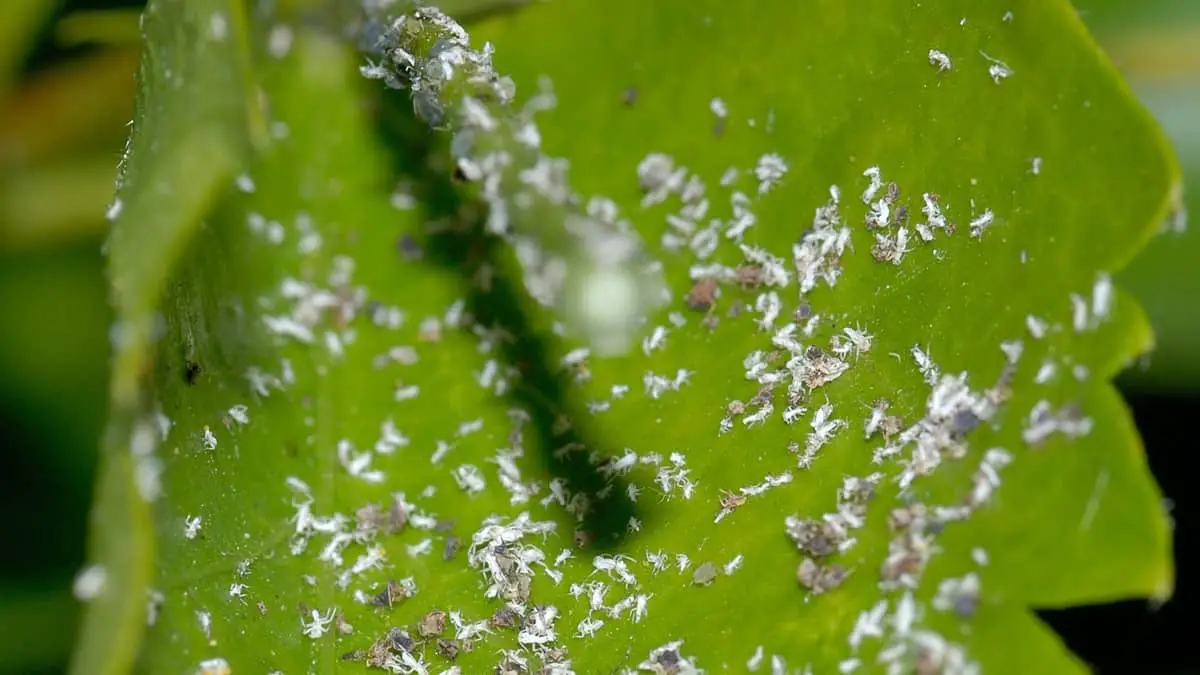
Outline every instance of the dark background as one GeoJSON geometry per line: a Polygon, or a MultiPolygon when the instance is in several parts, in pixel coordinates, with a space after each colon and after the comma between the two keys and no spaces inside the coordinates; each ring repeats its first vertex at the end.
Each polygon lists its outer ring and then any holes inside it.
{"type": "MultiPolygon", "coordinates": [[[[73,641],[79,610],[70,593],[71,580],[84,562],[84,548],[96,450],[105,414],[109,318],[99,249],[103,236],[102,212],[110,196],[113,172],[131,112],[133,47],[71,47],[54,33],[57,19],[79,10],[137,6],[137,2],[70,1],[39,27],[20,65],[22,81],[7,89],[0,80],[0,673],[62,672],[73,641]],[[44,194],[70,195],[46,201],[44,194]]],[[[1160,608],[1138,601],[1042,613],[1070,646],[1100,673],[1200,674],[1195,616],[1200,612],[1200,589],[1190,571],[1196,564],[1200,504],[1187,467],[1200,411],[1200,313],[1192,308],[1200,291],[1200,241],[1193,234],[1169,234],[1153,243],[1120,279],[1140,297],[1159,333],[1159,350],[1122,376],[1120,384],[1143,436],[1152,469],[1174,510],[1177,581],[1175,597],[1160,608]]],[[[1084,0],[1077,7],[1134,88],[1161,121],[1178,150],[1194,194],[1200,192],[1200,3],[1189,0],[1084,0]]],[[[114,23],[113,40],[127,39],[129,21],[114,23]]],[[[0,28],[6,20],[9,0],[0,0],[0,28]]]]}

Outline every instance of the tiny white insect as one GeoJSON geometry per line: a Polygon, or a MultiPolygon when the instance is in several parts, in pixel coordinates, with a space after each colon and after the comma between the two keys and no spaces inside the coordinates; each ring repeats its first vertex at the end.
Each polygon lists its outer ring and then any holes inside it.
{"type": "Polygon", "coordinates": [[[201,528],[203,519],[202,516],[187,516],[185,519],[184,535],[186,539],[192,540],[197,536],[201,528]]]}
{"type": "Polygon", "coordinates": [[[242,599],[244,598],[244,594],[248,586],[243,583],[234,583],[230,585],[228,592],[229,597],[233,598],[242,599]]]}
{"type": "Polygon", "coordinates": [[[210,450],[214,450],[217,448],[218,442],[215,435],[209,426],[205,425],[203,428],[202,439],[202,444],[205,449],[210,450]]]}
{"type": "Polygon", "coordinates": [[[988,70],[989,75],[993,80],[995,84],[999,85],[1003,79],[1010,77],[1013,73],[1012,69],[1004,62],[989,56],[986,53],[980,52],[983,57],[990,62],[988,70]]]}
{"type": "Polygon", "coordinates": [[[785,423],[790,425],[793,424],[806,413],[807,409],[801,406],[788,406],[783,412],[783,419],[785,423]]]}
{"type": "Polygon", "coordinates": [[[323,636],[328,630],[329,625],[333,622],[335,608],[331,608],[323,615],[316,609],[311,609],[311,621],[306,621],[302,616],[301,621],[303,634],[312,639],[317,639],[323,636]]]}
{"type": "Polygon", "coordinates": [[[1049,327],[1046,321],[1034,315],[1031,314],[1026,316],[1026,326],[1031,336],[1035,339],[1042,339],[1046,334],[1049,327]]]}
{"type": "Polygon", "coordinates": [[[1095,322],[1107,319],[1111,314],[1114,297],[1114,290],[1112,281],[1110,275],[1102,273],[1098,276],[1093,288],[1091,309],[1095,322]]]}
{"type": "Polygon", "coordinates": [[[231,407],[228,411],[228,416],[234,421],[240,424],[244,425],[249,422],[248,409],[246,405],[239,404],[231,407]]]}
{"type": "Polygon", "coordinates": [[[942,51],[935,49],[930,49],[928,53],[929,62],[936,67],[939,72],[943,72],[952,69],[952,63],[950,57],[942,51]]]}

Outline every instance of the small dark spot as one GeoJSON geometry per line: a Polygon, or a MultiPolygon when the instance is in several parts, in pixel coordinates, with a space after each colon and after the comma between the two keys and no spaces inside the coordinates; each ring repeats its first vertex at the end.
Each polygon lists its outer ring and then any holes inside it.
{"type": "Polygon", "coordinates": [[[461,163],[456,163],[452,177],[455,182],[465,183],[472,182],[471,179],[466,172],[465,172],[461,163]]]}
{"type": "Polygon", "coordinates": [[[410,233],[405,233],[400,236],[397,241],[397,249],[406,261],[415,261],[420,259],[423,254],[423,249],[414,237],[410,233]]]}
{"type": "Polygon", "coordinates": [[[811,346],[807,349],[805,354],[807,358],[816,360],[821,359],[825,356],[824,352],[819,346],[811,346]]]}
{"type": "Polygon", "coordinates": [[[339,659],[343,661],[363,661],[366,657],[366,651],[359,649],[343,654],[339,659]]]}
{"type": "Polygon", "coordinates": [[[624,106],[631,107],[638,101],[639,91],[636,87],[631,86],[626,88],[622,94],[621,101],[624,106]]]}
{"type": "Polygon", "coordinates": [[[908,210],[906,206],[902,205],[896,208],[896,210],[893,217],[895,224],[904,224],[907,220],[908,214],[908,210]]]}
{"type": "Polygon", "coordinates": [[[900,191],[896,182],[888,182],[886,195],[888,203],[894,203],[898,199],[900,191]]]}
{"type": "Polygon", "coordinates": [[[672,648],[659,653],[655,659],[656,664],[669,672],[673,669],[678,669],[680,664],[681,658],[678,652],[672,648]]]}
{"type": "Polygon", "coordinates": [[[460,651],[460,644],[458,640],[441,638],[436,641],[435,651],[439,656],[452,661],[456,659],[460,651]]]}
{"type": "Polygon", "coordinates": [[[454,557],[461,548],[462,544],[461,540],[457,537],[453,535],[449,535],[446,539],[443,554],[443,560],[449,561],[454,557]]]}
{"type": "Polygon", "coordinates": [[[726,122],[725,118],[720,118],[714,123],[713,130],[713,135],[718,138],[723,136],[726,126],[726,122]]]}
{"type": "Polygon", "coordinates": [[[963,594],[956,598],[953,606],[954,612],[963,618],[969,618],[975,615],[979,602],[979,597],[974,594],[963,594]]]}
{"type": "Polygon", "coordinates": [[[412,652],[415,647],[415,642],[402,628],[393,628],[388,631],[387,639],[395,649],[406,652],[412,652]]]}
{"type": "Polygon", "coordinates": [[[185,383],[190,386],[194,386],[202,374],[203,370],[200,364],[190,360],[185,360],[185,367],[183,375],[185,383]]]}
{"type": "Polygon", "coordinates": [[[497,610],[494,615],[490,618],[489,623],[493,628],[513,629],[519,625],[520,617],[515,611],[508,607],[504,607],[497,610]]]}
{"type": "Polygon", "coordinates": [[[794,315],[797,321],[804,321],[810,318],[813,313],[813,309],[811,305],[807,303],[803,303],[796,308],[794,315]]]}
{"type": "Polygon", "coordinates": [[[943,521],[937,520],[929,520],[927,527],[927,531],[930,533],[935,535],[940,534],[944,531],[945,525],[943,521]]]}
{"type": "Polygon", "coordinates": [[[977,428],[980,423],[980,418],[972,411],[968,409],[958,411],[954,414],[952,422],[954,434],[965,434],[977,428]]]}
{"type": "Polygon", "coordinates": [[[1072,401],[1064,404],[1060,409],[1060,418],[1067,421],[1077,422],[1084,419],[1084,415],[1082,407],[1078,401],[1072,401]]]}

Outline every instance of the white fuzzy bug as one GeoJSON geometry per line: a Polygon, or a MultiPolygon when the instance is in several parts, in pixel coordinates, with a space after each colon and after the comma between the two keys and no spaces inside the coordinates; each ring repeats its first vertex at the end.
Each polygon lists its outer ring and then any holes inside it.
{"type": "Polygon", "coordinates": [[[576,638],[589,638],[595,635],[605,623],[602,619],[588,617],[580,621],[577,627],[576,638]]]}
{"type": "Polygon", "coordinates": [[[659,325],[654,327],[651,334],[643,339],[642,346],[644,354],[649,355],[654,351],[661,348],[665,343],[667,335],[667,329],[663,326],[659,325]]]}
{"type": "Polygon", "coordinates": [[[974,238],[981,238],[986,229],[994,222],[995,218],[994,214],[990,209],[986,209],[983,213],[971,220],[969,226],[970,236],[974,238]]]}
{"type": "Polygon", "coordinates": [[[939,72],[949,71],[952,67],[952,63],[950,57],[942,51],[935,49],[930,49],[928,53],[929,62],[936,67],[939,72]]]}
{"type": "Polygon", "coordinates": [[[868,186],[864,191],[861,199],[864,204],[870,203],[878,191],[883,185],[879,166],[871,166],[863,172],[863,176],[869,178],[870,182],[868,186]]]}
{"type": "Polygon", "coordinates": [[[750,427],[764,422],[773,414],[774,407],[770,402],[766,402],[756,411],[743,416],[742,421],[745,426],[750,427]]]}
{"type": "Polygon", "coordinates": [[[1100,274],[1097,279],[1093,287],[1091,309],[1094,323],[1107,319],[1111,314],[1114,296],[1114,290],[1111,278],[1108,274],[1100,274]]]}
{"type": "Polygon", "coordinates": [[[931,384],[935,384],[940,378],[940,370],[933,361],[929,354],[918,345],[914,345],[911,349],[911,353],[926,383],[931,384]]]}
{"type": "Polygon", "coordinates": [[[845,327],[843,331],[852,346],[856,360],[860,354],[870,351],[873,341],[873,336],[862,330],[855,328],[845,327]]]}
{"type": "Polygon", "coordinates": [[[1046,336],[1048,325],[1046,321],[1034,315],[1031,314],[1026,316],[1026,326],[1031,336],[1035,339],[1040,339],[1046,336]]]}
{"type": "Polygon", "coordinates": [[[800,406],[789,406],[783,411],[782,416],[785,423],[789,425],[793,424],[807,412],[807,408],[800,406]]]}
{"type": "Polygon", "coordinates": [[[333,621],[334,616],[336,609],[331,608],[323,615],[316,609],[311,610],[311,621],[307,621],[301,617],[302,630],[303,634],[312,639],[318,639],[324,635],[329,630],[329,626],[333,621]]]}
{"type": "Polygon", "coordinates": [[[640,623],[646,615],[648,602],[652,595],[653,594],[640,594],[635,597],[634,607],[631,614],[631,617],[635,623],[640,623]]]}

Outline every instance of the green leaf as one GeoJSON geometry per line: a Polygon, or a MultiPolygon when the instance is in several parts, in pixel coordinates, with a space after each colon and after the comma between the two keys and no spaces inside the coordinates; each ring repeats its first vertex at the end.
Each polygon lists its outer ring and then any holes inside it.
{"type": "MultiPolygon", "coordinates": [[[[977,6],[964,17],[936,7],[863,11],[838,3],[763,9],[708,0],[684,4],[560,0],[485,21],[474,40],[494,42],[497,62],[527,99],[549,74],[562,107],[538,116],[546,154],[568,158],[578,197],[609,196],[661,259],[674,299],[644,325],[645,352],[575,361],[579,338],[558,335],[553,316],[527,298],[509,247],[480,235],[480,187],[453,183],[447,138],[418,129],[404,96],[372,96],[337,34],[280,17],[247,28],[255,64],[195,36],[223,9],[209,0],[171,18],[167,2],[152,4],[142,102],[110,252],[121,320],[144,328],[117,353],[111,458],[128,512],[96,523],[99,541],[149,510],[132,488],[128,435],[160,409],[166,434],[151,457],[163,461],[162,495],[153,505],[156,540],[154,611],[139,664],[146,672],[179,672],[226,663],[236,671],[358,672],[382,654],[401,672],[400,648],[376,642],[397,626],[416,639],[442,609],[469,623],[491,618],[503,604],[484,593],[491,582],[521,598],[531,673],[565,651],[577,672],[632,670],[669,641],[706,670],[738,669],[756,654],[826,673],[856,657],[871,671],[882,649],[899,665],[930,658],[933,644],[995,672],[1074,672],[1083,668],[1028,610],[1122,597],[1167,596],[1172,582],[1168,525],[1128,416],[1107,380],[1151,343],[1144,315],[1125,294],[1075,330],[1071,293],[1091,299],[1095,284],[1124,264],[1159,224],[1178,173],[1158,133],[1062,3],[977,6]],[[707,186],[708,218],[730,219],[732,193],[757,217],[741,239],[791,263],[792,245],[836,232],[811,217],[840,185],[840,216],[850,235],[835,286],[821,280],[800,298],[794,273],[785,288],[725,282],[710,314],[687,308],[693,251],[669,252],[660,240],[683,186],[643,210],[637,168],[647,153],[665,153],[707,186]],[[835,380],[804,386],[806,413],[785,424],[787,372],[761,425],[746,424],[762,385],[745,376],[747,354],[773,351],[772,335],[804,302],[825,319],[793,339],[832,355],[847,326],[871,334],[835,380]],[[796,583],[803,554],[788,537],[784,519],[860,510],[865,519],[843,552],[817,558],[850,571],[839,587],[811,594],[796,583]],[[934,546],[916,589],[880,591],[881,563],[904,533],[889,530],[891,510],[919,501],[930,515],[907,531],[934,546]],[[907,430],[924,418],[931,474],[914,477],[903,501],[896,485],[915,444],[871,464],[884,439],[863,429],[881,396],[907,430]],[[964,374],[983,423],[950,442],[934,433],[971,420],[929,397],[950,385],[917,369],[914,344],[946,375],[964,374]],[[862,195],[870,166],[882,172],[875,203],[896,184],[909,221],[867,232],[862,195]],[[204,55],[227,80],[186,79],[167,89],[157,53],[204,55]],[[1063,412],[1066,431],[1031,445],[1029,413],[1043,399],[1055,409],[1075,402],[1087,421],[1063,412]],[[827,402],[843,422],[804,469],[797,464],[827,402]],[[947,223],[926,244],[917,233],[924,193],[935,193],[947,223]],[[168,100],[191,111],[220,103],[220,112],[169,129],[155,111],[168,100]],[[546,563],[498,580],[480,568],[538,550],[546,563]],[[878,473],[872,498],[848,507],[843,478],[878,473]],[[881,262],[875,234],[895,239],[903,226],[910,237],[899,263],[881,262]],[[751,169],[775,153],[788,168],[768,190],[751,169]],[[936,609],[967,573],[982,585],[953,599],[957,612],[936,609]],[[782,314],[772,323],[753,307],[765,292],[777,292],[782,314]],[[975,490],[969,519],[955,522],[933,508],[961,504],[975,490]],[[1024,344],[1005,388],[1003,341],[1024,344]],[[552,605],[557,635],[538,647],[539,620],[552,605]],[[389,534],[394,496],[401,493],[408,526],[389,534]],[[987,460],[1001,479],[987,501],[979,498],[987,460]],[[879,634],[849,639],[874,610],[879,634]],[[484,540],[502,529],[511,536],[506,554],[484,540]],[[1005,62],[1012,76],[993,82],[989,57],[1005,62]],[[1044,339],[1030,337],[1030,315],[1048,323],[1044,339]],[[717,518],[728,491],[746,501],[717,518]],[[929,50],[947,53],[953,67],[939,72],[929,50]],[[727,103],[727,118],[709,111],[714,96],[727,103]],[[264,111],[259,135],[244,111],[264,111]],[[732,186],[719,180],[730,166],[741,170],[732,186]],[[908,631],[904,607],[919,607],[908,631]]],[[[436,673],[454,648],[462,672],[488,672],[522,641],[504,627],[457,643],[453,626],[414,651],[436,673]]],[[[712,261],[732,267],[746,261],[722,226],[712,261]]],[[[114,585],[141,604],[142,576],[114,585]]],[[[136,634],[130,606],[118,626],[127,646],[136,634]]]]}

